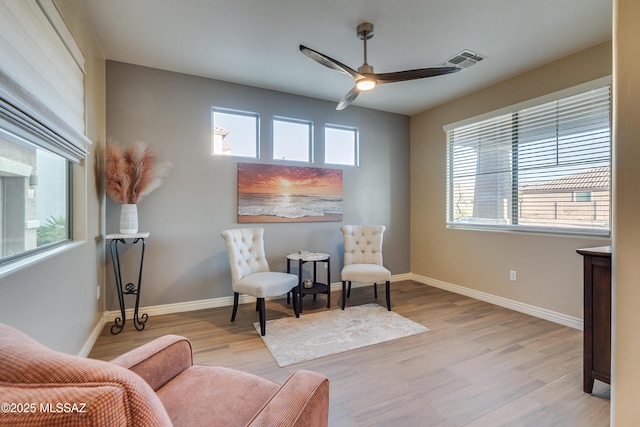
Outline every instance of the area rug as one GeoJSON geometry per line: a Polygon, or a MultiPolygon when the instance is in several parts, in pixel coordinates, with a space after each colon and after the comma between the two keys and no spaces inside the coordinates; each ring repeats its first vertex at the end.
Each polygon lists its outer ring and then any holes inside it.
{"type": "MultiPolygon", "coordinates": [[[[290,317],[266,321],[266,335],[261,337],[280,367],[286,366],[356,349],[429,331],[429,329],[377,304],[373,303],[359,306],[353,306],[343,310],[338,309],[310,314],[302,314],[300,318],[290,317]]],[[[254,322],[256,332],[260,332],[259,322],[254,322]]]]}

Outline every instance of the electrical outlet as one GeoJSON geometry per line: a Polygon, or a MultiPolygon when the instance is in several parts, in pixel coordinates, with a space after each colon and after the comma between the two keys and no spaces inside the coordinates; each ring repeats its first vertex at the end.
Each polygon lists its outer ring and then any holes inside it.
{"type": "Polygon", "coordinates": [[[512,270],[510,272],[510,280],[515,282],[517,280],[516,277],[517,277],[516,275],[516,271],[512,270]]]}
{"type": "Polygon", "coordinates": [[[98,285],[97,288],[96,294],[97,300],[99,300],[101,295],[100,290],[100,285],[98,285]]]}

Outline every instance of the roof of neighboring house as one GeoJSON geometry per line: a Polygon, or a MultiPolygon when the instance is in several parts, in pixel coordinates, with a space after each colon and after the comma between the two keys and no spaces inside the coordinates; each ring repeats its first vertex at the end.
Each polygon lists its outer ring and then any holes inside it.
{"type": "Polygon", "coordinates": [[[231,147],[225,138],[229,133],[229,131],[223,128],[216,126],[214,126],[214,135],[220,135],[222,138],[221,142],[222,146],[222,152],[225,153],[231,153],[231,147]]]}
{"type": "Polygon", "coordinates": [[[217,135],[222,135],[223,137],[227,135],[229,132],[229,131],[223,128],[216,126],[214,126],[214,134],[217,135]]]}
{"type": "Polygon", "coordinates": [[[587,189],[608,189],[610,185],[610,167],[606,166],[604,167],[594,168],[583,172],[570,175],[557,179],[544,182],[536,185],[524,186],[522,189],[523,192],[529,192],[536,191],[540,192],[551,191],[575,191],[587,189]]]}

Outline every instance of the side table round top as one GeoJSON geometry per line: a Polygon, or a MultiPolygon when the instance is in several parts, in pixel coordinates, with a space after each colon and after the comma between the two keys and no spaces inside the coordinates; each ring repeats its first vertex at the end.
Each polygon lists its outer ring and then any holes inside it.
{"type": "Polygon", "coordinates": [[[130,234],[124,233],[116,233],[108,234],[104,237],[108,240],[134,238],[148,238],[150,234],[150,232],[140,232],[136,233],[132,233],[130,234]]]}
{"type": "Polygon", "coordinates": [[[287,254],[287,259],[293,260],[300,261],[298,260],[307,261],[321,261],[326,260],[330,258],[330,254],[322,253],[305,251],[295,252],[296,253],[287,254]]]}

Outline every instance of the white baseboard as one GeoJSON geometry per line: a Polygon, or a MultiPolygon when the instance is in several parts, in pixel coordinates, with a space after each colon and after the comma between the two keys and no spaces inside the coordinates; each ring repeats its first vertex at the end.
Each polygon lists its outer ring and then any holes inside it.
{"type": "MultiPolygon", "coordinates": [[[[233,305],[233,296],[223,297],[177,303],[149,306],[139,308],[139,315],[145,313],[152,316],[177,313],[193,311],[233,305]]],[[[112,322],[122,314],[118,310],[104,312],[107,322],[112,322]]],[[[255,302],[255,298],[248,295],[240,295],[239,302],[240,304],[244,303],[255,302]]],[[[133,307],[125,310],[125,314],[128,320],[132,318],[134,311],[133,307]]]]}
{"type": "Polygon", "coordinates": [[[78,354],[81,357],[87,357],[98,339],[106,323],[106,311],[101,317],[83,346],[78,354]]]}
{"type": "Polygon", "coordinates": [[[556,312],[546,309],[501,297],[457,285],[452,284],[420,275],[411,274],[411,280],[428,285],[466,296],[520,312],[579,330],[583,330],[584,324],[583,319],[556,312]]]}
{"type": "MultiPolygon", "coordinates": [[[[139,314],[145,313],[151,316],[193,311],[199,310],[233,305],[233,296],[223,297],[185,302],[143,307],[139,307],[139,314]]],[[[115,310],[105,312],[103,318],[107,322],[112,322],[121,315],[119,310],[115,310]]],[[[411,280],[411,273],[392,275],[392,282],[407,280],[411,280]]],[[[242,294],[239,299],[239,303],[246,303],[255,302],[256,298],[242,294]]],[[[341,282],[335,282],[331,284],[331,291],[341,291],[341,282]]],[[[128,320],[132,318],[134,310],[132,307],[125,310],[125,314],[128,320]]],[[[369,284],[365,284],[353,283],[352,288],[363,286],[372,286],[369,284]]],[[[273,298],[276,299],[284,298],[284,296],[273,298]]]]}
{"type": "MultiPolygon", "coordinates": [[[[567,326],[576,329],[583,330],[583,319],[571,316],[479,291],[411,273],[392,275],[392,282],[411,280],[483,301],[567,326]]],[[[199,310],[233,305],[233,296],[216,298],[153,306],[140,307],[138,312],[154,316],[199,310]]],[[[81,351],[81,356],[87,356],[106,324],[114,321],[120,314],[119,310],[105,312],[81,351]]],[[[246,303],[255,302],[255,298],[247,295],[240,295],[239,303],[246,303]]],[[[342,282],[335,282],[331,284],[332,292],[341,291],[342,282]]],[[[133,317],[133,308],[129,308],[125,312],[128,321],[133,317]]],[[[372,285],[369,284],[353,283],[352,288],[372,285]]]]}

